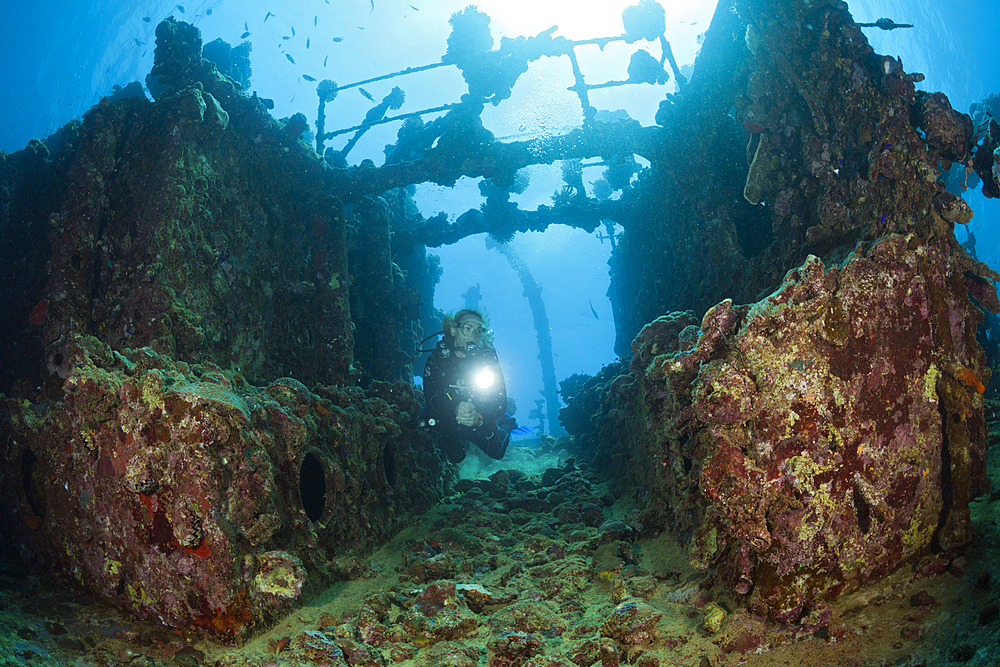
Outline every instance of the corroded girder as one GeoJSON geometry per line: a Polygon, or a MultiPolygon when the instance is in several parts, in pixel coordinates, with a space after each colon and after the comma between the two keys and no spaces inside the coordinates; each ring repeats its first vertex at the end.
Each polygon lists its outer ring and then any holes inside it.
{"type": "Polygon", "coordinates": [[[455,150],[449,140],[447,147],[426,149],[421,158],[376,167],[369,163],[343,169],[329,169],[326,175],[326,184],[330,191],[336,192],[347,205],[367,195],[377,195],[391,189],[419,183],[431,182],[452,186],[460,177],[489,178],[512,173],[527,166],[552,163],[561,160],[601,157],[611,160],[618,156],[630,157],[634,154],[652,160],[656,155],[664,133],[661,127],[644,127],[639,124],[616,124],[596,123],[586,129],[576,129],[564,135],[507,143],[497,141],[487,142],[478,147],[461,144],[463,151],[455,150]]]}

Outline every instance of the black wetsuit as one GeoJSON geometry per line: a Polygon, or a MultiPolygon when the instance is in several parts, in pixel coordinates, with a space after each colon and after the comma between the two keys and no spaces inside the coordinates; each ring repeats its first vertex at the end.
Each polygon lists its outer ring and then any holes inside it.
{"type": "Polygon", "coordinates": [[[487,347],[467,347],[464,357],[459,357],[442,339],[428,358],[423,375],[423,389],[425,396],[425,406],[420,421],[440,436],[441,444],[450,461],[457,463],[464,460],[467,442],[471,441],[491,458],[500,459],[505,455],[510,436],[507,420],[513,425],[513,418],[504,420],[504,428],[498,428],[497,421],[504,416],[507,406],[506,389],[502,371],[494,349],[487,347]],[[458,405],[463,401],[472,401],[483,420],[479,426],[471,427],[458,423],[456,417],[458,405]],[[477,386],[476,377],[482,370],[489,370],[493,375],[493,383],[485,388],[477,386]]]}

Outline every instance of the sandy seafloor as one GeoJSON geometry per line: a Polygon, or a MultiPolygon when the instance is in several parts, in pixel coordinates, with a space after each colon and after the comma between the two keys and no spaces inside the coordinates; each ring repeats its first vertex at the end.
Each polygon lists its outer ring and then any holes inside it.
{"type": "Polygon", "coordinates": [[[816,632],[793,627],[766,630],[688,563],[684,549],[667,535],[635,537],[625,526],[638,509],[625,493],[614,503],[607,487],[593,471],[553,458],[560,471],[544,478],[495,475],[496,466],[486,468],[368,559],[364,576],[335,585],[240,648],[224,647],[184,632],[137,620],[84,595],[6,563],[0,570],[0,665],[258,665],[454,665],[503,667],[573,665],[788,665],[833,666],[1000,665],[1000,530],[1000,425],[993,423],[988,464],[994,492],[971,506],[977,541],[941,575],[915,574],[927,561],[900,570],[878,584],[835,601],[829,623],[816,632]],[[553,493],[593,499],[605,517],[604,527],[560,522],[550,510],[511,498],[547,497],[553,493]],[[623,603],[633,602],[633,626],[654,629],[651,641],[626,646],[604,638],[603,645],[619,649],[601,651],[601,630],[613,615],[615,588],[623,603]],[[381,601],[381,620],[387,634],[412,639],[370,650],[359,640],[359,610],[374,599],[381,601]],[[449,584],[481,586],[492,598],[454,597],[449,584]],[[716,632],[705,627],[711,614],[722,620],[716,632]],[[414,627],[435,638],[412,641],[414,627]],[[436,601],[419,598],[419,591],[436,590],[436,601]],[[601,575],[602,557],[618,567],[601,575]],[[732,648],[757,644],[747,653],[732,648]],[[617,530],[618,541],[610,540],[608,532],[617,530]],[[614,544],[598,553],[600,542],[614,544]]]}

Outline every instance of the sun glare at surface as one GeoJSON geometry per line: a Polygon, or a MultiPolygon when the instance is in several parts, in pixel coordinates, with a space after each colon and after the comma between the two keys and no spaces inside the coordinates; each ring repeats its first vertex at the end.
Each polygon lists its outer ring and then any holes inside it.
{"type": "MultiPolygon", "coordinates": [[[[495,37],[504,36],[534,35],[558,24],[558,29],[555,34],[576,40],[618,35],[623,32],[622,13],[626,7],[637,3],[633,0],[614,0],[606,2],[581,2],[577,0],[486,0],[477,4],[478,8],[491,16],[491,26],[495,37]]],[[[698,35],[706,30],[717,3],[713,0],[689,0],[681,2],[660,3],[664,9],[668,40],[698,35]]],[[[677,47],[672,44],[678,59],[677,47]]]]}

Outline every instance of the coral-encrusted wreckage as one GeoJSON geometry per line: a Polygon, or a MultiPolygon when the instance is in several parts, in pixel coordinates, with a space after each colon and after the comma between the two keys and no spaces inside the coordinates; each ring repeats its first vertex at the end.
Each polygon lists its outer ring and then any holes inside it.
{"type": "MultiPolygon", "coordinates": [[[[978,173],[987,196],[1000,195],[1000,126],[991,120],[980,128],[939,93],[918,92],[899,60],[874,53],[842,1],[751,0],[719,5],[688,83],[661,103],[652,128],[590,107],[581,77],[582,128],[544,142],[497,142],[478,119],[485,102],[502,102],[531,59],[568,53],[573,45],[548,33],[469,56],[450,45],[447,60],[461,68],[471,92],[437,121],[406,120],[384,166],[333,166],[302,139],[305,117],[276,121],[261,100],[204,58],[198,29],[168,18],[157,28],[156,97],[105,98],[79,122],[0,161],[4,301],[0,385],[4,398],[0,497],[5,551],[42,571],[59,573],[121,609],[237,644],[337,579],[360,576],[368,553],[451,490],[453,471],[414,424],[421,398],[410,382],[423,322],[431,322],[435,271],[424,249],[485,230],[498,239],[559,222],[593,230],[608,219],[623,227],[611,262],[619,363],[577,386],[561,417],[582,458],[596,461],[639,493],[643,530],[667,530],[747,608],[772,622],[824,626],[831,602],[906,565],[940,572],[972,538],[968,503],[986,491],[984,398],[993,373],[977,334],[985,313],[1000,310],[993,282],[1000,276],[971,256],[952,234],[972,213],[944,184],[942,172],[978,173]],[[523,212],[509,201],[518,168],[597,156],[607,164],[606,185],[620,196],[597,199],[570,182],[553,206],[523,212]],[[485,178],[487,204],[454,220],[420,217],[403,187],[422,182],[452,184],[461,176],[485,178]]],[[[658,615],[625,600],[607,621],[606,641],[636,643],[654,635],[658,615]]],[[[625,41],[653,40],[664,31],[645,0],[627,16],[625,41]]],[[[666,80],[664,61],[642,53],[628,68],[633,84],[666,80]]],[[[490,651],[533,655],[535,635],[513,632],[494,638],[490,651]]],[[[336,89],[320,83],[320,113],[336,89]]]]}

